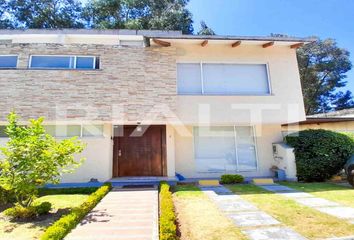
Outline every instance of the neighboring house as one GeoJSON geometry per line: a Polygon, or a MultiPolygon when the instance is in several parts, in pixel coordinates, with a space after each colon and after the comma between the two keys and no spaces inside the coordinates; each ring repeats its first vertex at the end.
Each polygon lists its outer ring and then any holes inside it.
{"type": "Polygon", "coordinates": [[[352,109],[347,109],[336,111],[326,113],[307,116],[306,120],[294,123],[286,124],[282,124],[282,130],[285,135],[289,133],[307,129],[325,129],[340,132],[350,132],[354,133],[354,108],[350,108],[352,109]]]}
{"type": "MultiPolygon", "coordinates": [[[[44,116],[47,131],[59,138],[77,136],[88,145],[81,155],[87,159],[76,173],[64,175],[62,182],[86,182],[93,178],[103,181],[116,177],[139,176],[163,176],[174,177],[176,172],[187,178],[218,177],[225,173],[239,173],[247,177],[257,177],[272,176],[270,169],[273,163],[272,143],[282,141],[282,124],[305,120],[305,115],[296,55],[296,49],[312,39],[294,38],[183,35],[179,32],[115,30],[0,30],[0,104],[2,132],[6,123],[6,116],[13,108],[23,120],[44,116]]],[[[2,133],[2,143],[6,142],[6,134],[2,133]]]]}

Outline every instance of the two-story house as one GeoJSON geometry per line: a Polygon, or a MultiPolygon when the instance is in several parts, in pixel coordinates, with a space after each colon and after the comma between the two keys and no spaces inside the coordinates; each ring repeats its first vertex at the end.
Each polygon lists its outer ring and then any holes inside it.
{"type": "Polygon", "coordinates": [[[163,176],[174,177],[177,172],[187,178],[214,178],[226,173],[239,173],[247,177],[270,177],[273,163],[272,143],[282,140],[281,124],[305,120],[305,116],[295,49],[307,43],[311,39],[296,38],[184,35],[177,31],[89,30],[0,30],[0,124],[1,143],[6,142],[5,126],[7,114],[13,109],[24,120],[44,116],[47,132],[58,138],[77,136],[88,145],[82,154],[87,159],[74,174],[63,175],[63,182],[86,182],[93,178],[103,181],[118,177],[143,176],[163,176]]]}

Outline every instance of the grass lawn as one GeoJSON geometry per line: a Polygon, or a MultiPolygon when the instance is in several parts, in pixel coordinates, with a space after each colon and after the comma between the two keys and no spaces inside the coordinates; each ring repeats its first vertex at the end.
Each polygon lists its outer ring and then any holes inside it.
{"type": "Polygon", "coordinates": [[[188,185],[186,186],[177,186],[173,195],[176,213],[179,226],[180,236],[180,240],[232,240],[236,239],[241,240],[247,239],[235,225],[228,218],[223,215],[209,198],[195,186],[188,185]]]}
{"type": "Polygon", "coordinates": [[[337,237],[354,235],[354,226],[344,221],[305,206],[299,204],[292,200],[267,191],[253,185],[229,185],[228,188],[234,192],[241,195],[241,197],[256,205],[258,208],[271,215],[285,225],[293,229],[304,236],[310,239],[320,239],[332,237],[337,237]]]}
{"type": "Polygon", "coordinates": [[[288,182],[284,182],[280,184],[296,189],[297,190],[306,192],[325,199],[337,202],[341,204],[349,206],[354,208],[354,188],[344,187],[346,186],[341,186],[331,183],[306,183],[288,182]]]}
{"type": "Polygon", "coordinates": [[[43,233],[44,229],[50,225],[64,214],[68,213],[71,208],[78,206],[84,202],[87,198],[89,194],[57,194],[51,193],[51,195],[42,196],[35,201],[40,202],[46,201],[51,202],[53,208],[50,214],[43,216],[36,220],[28,221],[10,221],[0,213],[0,239],[19,239],[23,240],[28,239],[39,239],[40,235],[43,233]]]}

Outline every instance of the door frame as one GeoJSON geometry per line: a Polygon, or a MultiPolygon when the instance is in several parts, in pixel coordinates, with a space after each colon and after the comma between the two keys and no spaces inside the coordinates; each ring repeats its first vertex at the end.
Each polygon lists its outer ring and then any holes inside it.
{"type": "MultiPolygon", "coordinates": [[[[167,160],[166,141],[166,137],[167,139],[166,132],[166,125],[149,125],[149,127],[159,127],[161,130],[161,168],[162,170],[161,175],[157,176],[160,177],[166,177],[167,175],[167,160]]],[[[117,145],[119,146],[121,137],[119,136],[114,137],[114,127],[118,125],[113,125],[112,137],[113,145],[113,155],[112,162],[113,160],[112,171],[112,178],[123,177],[127,177],[125,176],[120,176],[119,173],[119,158],[118,151],[119,147],[117,147],[117,145]]],[[[136,127],[140,125],[128,124],[126,125],[121,125],[119,126],[123,126],[123,131],[126,126],[129,127],[136,127]]]]}

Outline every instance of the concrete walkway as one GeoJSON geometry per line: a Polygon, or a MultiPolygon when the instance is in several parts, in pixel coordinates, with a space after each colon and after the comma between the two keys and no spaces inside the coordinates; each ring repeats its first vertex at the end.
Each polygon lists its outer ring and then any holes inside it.
{"type": "Polygon", "coordinates": [[[158,193],[157,189],[131,189],[127,190],[113,189],[102,200],[83,220],[65,239],[70,240],[93,239],[98,240],[111,239],[122,240],[158,240],[158,193]]]}
{"type": "Polygon", "coordinates": [[[212,199],[220,210],[233,221],[236,226],[241,228],[243,233],[245,233],[251,240],[304,240],[305,238],[290,228],[282,226],[280,222],[268,214],[260,210],[254,205],[249,202],[242,199],[237,195],[233,193],[228,189],[222,186],[216,187],[200,187],[202,191],[212,199]]]}
{"type": "Polygon", "coordinates": [[[295,190],[295,189],[280,185],[275,184],[273,185],[263,185],[259,186],[264,189],[281,195],[290,198],[298,203],[315,209],[319,211],[330,215],[350,222],[350,223],[354,224],[354,208],[341,205],[341,204],[311,195],[311,194],[295,190]]]}

